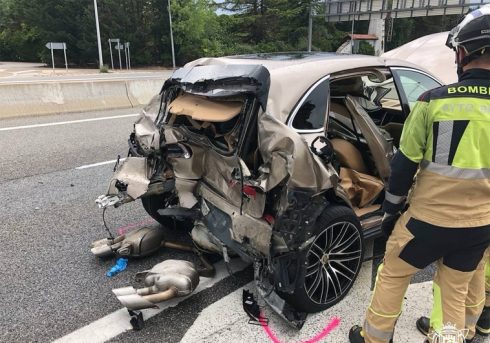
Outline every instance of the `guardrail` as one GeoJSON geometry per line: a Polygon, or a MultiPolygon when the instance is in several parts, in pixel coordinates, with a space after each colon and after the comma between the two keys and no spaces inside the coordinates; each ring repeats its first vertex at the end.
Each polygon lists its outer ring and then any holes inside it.
{"type": "Polygon", "coordinates": [[[163,84],[163,80],[159,79],[150,80],[106,80],[45,82],[14,84],[0,84],[0,118],[18,117],[23,116],[61,113],[135,107],[147,104],[153,96],[159,92],[163,84]]]}

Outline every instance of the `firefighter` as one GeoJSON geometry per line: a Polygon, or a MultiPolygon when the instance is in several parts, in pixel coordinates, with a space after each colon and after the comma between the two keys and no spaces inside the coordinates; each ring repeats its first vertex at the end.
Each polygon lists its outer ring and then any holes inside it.
{"type": "MultiPolygon", "coordinates": [[[[470,280],[483,276],[483,256],[490,242],[490,27],[490,4],[468,14],[460,24],[449,34],[447,45],[456,51],[459,81],[455,84],[434,89],[421,95],[405,123],[399,149],[392,161],[390,178],[383,205],[384,216],[381,230],[388,236],[384,261],[378,270],[376,284],[363,326],[354,326],[349,333],[350,343],[368,342],[373,343],[392,342],[395,324],[401,312],[403,298],[413,275],[436,261],[438,269],[433,282],[434,308],[431,320],[432,328],[439,333],[445,325],[452,324],[462,332],[466,325],[465,306],[470,280]],[[409,206],[405,213],[407,194],[411,188],[409,206]],[[416,181],[412,188],[414,177],[417,172],[416,181]]],[[[479,314],[483,306],[481,302],[474,305],[474,312],[479,314]]],[[[480,291],[475,297],[481,299],[485,296],[480,291]]],[[[467,335],[467,342],[473,338],[467,335]]]]}

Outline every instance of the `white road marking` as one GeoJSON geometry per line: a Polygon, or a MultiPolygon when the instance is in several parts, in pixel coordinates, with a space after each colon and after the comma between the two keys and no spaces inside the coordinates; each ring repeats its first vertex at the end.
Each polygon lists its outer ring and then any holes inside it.
{"type": "MultiPolygon", "coordinates": [[[[80,170],[95,167],[109,164],[113,164],[117,162],[117,159],[113,160],[95,163],[81,166],[75,168],[76,170],[80,170]]],[[[127,158],[122,158],[118,161],[122,162],[127,158]]]]}
{"type": "MultiPolygon", "coordinates": [[[[130,318],[127,310],[122,308],[71,333],[54,341],[53,343],[103,343],[123,333],[132,329],[129,322],[130,318]]],[[[176,298],[160,304],[159,309],[148,309],[142,311],[144,319],[147,320],[168,308],[173,307],[182,301],[201,291],[211,287],[228,276],[229,276],[227,269],[222,260],[215,264],[216,270],[216,274],[214,278],[200,278],[200,283],[194,292],[189,296],[180,298],[176,298]]],[[[248,265],[239,259],[233,259],[230,264],[231,269],[235,272],[243,270],[248,265]]],[[[159,337],[154,339],[158,341],[159,337]]]]}
{"type": "Polygon", "coordinates": [[[35,73],[38,71],[36,70],[25,70],[23,71],[19,71],[11,73],[15,76],[17,76],[19,74],[31,73],[35,73]]]}
{"type": "Polygon", "coordinates": [[[0,131],[10,131],[15,130],[35,128],[42,127],[48,127],[52,126],[65,125],[97,121],[116,119],[138,116],[138,112],[133,114],[119,115],[115,116],[101,117],[85,119],[68,121],[55,122],[38,124],[19,126],[12,127],[0,128],[0,131]]]}
{"type": "MultiPolygon", "coordinates": [[[[280,342],[306,342],[320,333],[335,316],[341,320],[340,325],[320,342],[346,342],[350,328],[354,325],[362,324],[371,298],[370,283],[372,268],[365,266],[349,294],[339,303],[325,311],[309,315],[303,328],[299,331],[291,327],[267,306],[263,308],[264,314],[269,320],[269,326],[280,342]]],[[[271,342],[261,327],[248,324],[249,319],[245,312],[241,309],[243,289],[250,290],[256,294],[256,285],[252,282],[224,297],[202,310],[179,343],[219,343],[238,342],[242,343],[271,342]]],[[[432,307],[432,281],[416,284],[411,284],[406,294],[407,298],[404,302],[402,314],[396,325],[394,341],[398,343],[420,343],[425,338],[415,329],[415,322],[421,315],[429,315],[432,307]]],[[[155,341],[165,341],[165,337],[156,337],[155,341]]],[[[259,305],[264,301],[259,299],[259,305]]]]}

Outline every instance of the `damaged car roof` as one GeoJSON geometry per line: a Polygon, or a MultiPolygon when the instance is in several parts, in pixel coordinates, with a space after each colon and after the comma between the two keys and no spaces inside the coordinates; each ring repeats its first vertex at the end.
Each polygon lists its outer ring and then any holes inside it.
{"type": "MultiPolygon", "coordinates": [[[[199,74],[198,68],[211,65],[216,73],[218,66],[222,66],[224,70],[234,70],[229,65],[245,71],[247,65],[263,66],[270,72],[270,85],[267,100],[266,111],[285,123],[298,98],[320,79],[333,73],[370,67],[408,67],[422,69],[418,66],[403,60],[361,55],[350,55],[331,53],[303,53],[285,53],[263,54],[243,55],[213,58],[202,58],[191,62],[175,72],[176,76],[187,74],[199,74]],[[291,96],[283,96],[287,93],[291,96]]],[[[200,81],[204,82],[206,71],[200,81]]]]}

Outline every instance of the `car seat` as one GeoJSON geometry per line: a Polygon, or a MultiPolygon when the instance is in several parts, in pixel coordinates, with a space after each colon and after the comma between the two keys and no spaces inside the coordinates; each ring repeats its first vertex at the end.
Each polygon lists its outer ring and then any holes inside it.
{"type": "Polygon", "coordinates": [[[338,138],[330,139],[337,157],[342,168],[343,167],[349,168],[361,173],[367,174],[368,170],[360,152],[353,144],[346,140],[338,138]]]}
{"type": "MultiPolygon", "coordinates": [[[[382,191],[384,187],[383,182],[379,179],[368,174],[368,170],[360,152],[353,144],[348,141],[341,139],[335,138],[330,140],[341,167],[340,172],[340,183],[346,192],[352,204],[355,208],[360,208],[369,207],[382,191]]],[[[371,210],[379,210],[379,205],[377,207],[371,210]]]]}

